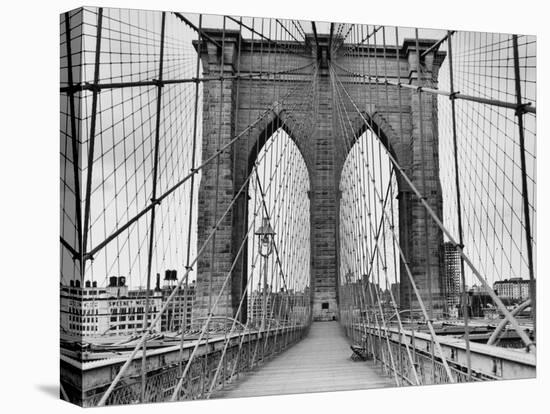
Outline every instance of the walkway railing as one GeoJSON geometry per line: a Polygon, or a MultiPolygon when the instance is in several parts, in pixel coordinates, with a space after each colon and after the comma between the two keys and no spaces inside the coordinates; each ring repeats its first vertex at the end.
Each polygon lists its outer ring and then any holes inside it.
{"type": "MultiPolygon", "coordinates": [[[[190,400],[204,398],[211,394],[211,390],[218,390],[237,378],[243,373],[255,368],[299,341],[307,334],[308,326],[288,326],[269,329],[263,332],[248,330],[243,330],[226,339],[223,335],[213,336],[209,341],[203,340],[194,356],[180,391],[178,400],[190,400]],[[225,349],[226,342],[230,345],[225,349]]],[[[68,358],[62,358],[62,369],[65,373],[63,386],[67,393],[70,401],[88,407],[97,406],[105,391],[124,362],[125,357],[116,358],[80,364],[68,358]],[[77,377],[82,368],[81,382],[69,380],[77,377]],[[77,375],[72,377],[71,372],[77,375]]],[[[184,346],[183,352],[176,346],[148,350],[145,390],[145,402],[162,402],[171,400],[176,386],[182,375],[181,361],[185,364],[189,359],[195,345],[194,341],[184,346]]],[[[126,374],[108,396],[106,405],[114,405],[140,403],[142,389],[141,360],[137,358],[126,374]]]]}
{"type": "Polygon", "coordinates": [[[135,15],[118,9],[84,8],[61,16],[61,122],[62,196],[61,263],[62,285],[79,287],[87,283],[106,293],[86,310],[81,297],[66,305],[65,330],[75,335],[98,327],[96,303],[135,297],[134,305],[109,304],[101,317],[140,336],[122,356],[86,364],[63,358],[65,390],[70,399],[88,406],[210,397],[219,387],[301,339],[307,332],[312,312],[334,311],[332,302],[311,304],[328,290],[337,298],[342,325],[400,386],[534,376],[536,343],[492,287],[504,277],[529,278],[529,308],[536,328],[535,244],[536,152],[535,40],[528,36],[444,32],[437,42],[424,40],[417,30],[331,23],[329,37],[320,35],[312,21],[310,34],[295,20],[220,17],[217,30],[204,29],[202,15],[186,17],[179,13],[137,11],[135,15]],[[467,284],[475,283],[521,339],[528,353],[470,343],[467,284]],[[182,327],[199,322],[198,335],[182,333],[177,346],[158,349],[149,346],[163,321],[178,305],[182,327]],[[466,341],[437,336],[431,320],[456,310],[460,302],[466,341]],[[162,299],[152,298],[154,276],[170,269],[179,270],[179,282],[166,286],[162,299]],[[399,311],[419,307],[429,333],[412,331],[402,322],[399,311]],[[133,294],[120,294],[107,278],[122,274],[133,294]],[[310,214],[310,198],[319,192],[331,195],[317,207],[325,215],[310,214]],[[438,250],[445,246],[453,269],[444,275],[438,250]],[[187,303],[191,282],[197,281],[194,307],[187,303]],[[319,228],[330,237],[320,240],[309,236],[319,228]],[[387,304],[397,316],[397,325],[388,317],[387,304]],[[327,273],[338,282],[324,284],[327,273]],[[332,124],[319,126],[330,115],[332,124]],[[419,218],[407,228],[410,216],[419,218]],[[184,307],[178,297],[185,291],[184,307]],[[325,133],[326,142],[316,140],[325,133]]]}
{"type": "Polygon", "coordinates": [[[534,378],[536,374],[536,356],[532,353],[527,353],[522,350],[500,348],[490,345],[475,343],[470,344],[469,353],[467,357],[465,340],[459,338],[440,336],[436,337],[443,353],[438,351],[430,334],[413,330],[401,330],[397,327],[389,327],[386,331],[373,325],[354,324],[347,332],[365,350],[368,356],[376,361],[389,376],[397,376],[401,386],[416,385],[415,373],[419,381],[419,385],[506,379],[534,378]],[[444,364],[445,359],[452,373],[454,380],[450,379],[444,364]],[[471,380],[468,375],[468,357],[471,364],[471,380]],[[407,355],[407,347],[411,352],[411,359],[407,355]],[[390,355],[393,359],[393,365],[391,362],[390,355]]]}

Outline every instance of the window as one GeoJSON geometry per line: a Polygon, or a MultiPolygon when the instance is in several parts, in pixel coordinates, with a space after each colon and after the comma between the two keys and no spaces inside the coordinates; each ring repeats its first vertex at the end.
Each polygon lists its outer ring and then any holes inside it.
{"type": "Polygon", "coordinates": [[[329,303],[327,302],[323,302],[322,305],[322,310],[328,310],[329,308],[329,303]]]}

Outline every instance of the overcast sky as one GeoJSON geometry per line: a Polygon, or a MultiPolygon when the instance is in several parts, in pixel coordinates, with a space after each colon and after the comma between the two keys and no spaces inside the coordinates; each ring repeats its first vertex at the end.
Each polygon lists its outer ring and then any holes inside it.
{"type": "MultiPolygon", "coordinates": [[[[518,134],[513,111],[457,100],[460,176],[462,193],[466,252],[491,282],[509,277],[527,277],[519,169],[518,134]]],[[[99,94],[96,143],[92,181],[91,230],[88,249],[92,248],[147,205],[151,197],[152,183],[151,177],[156,115],[156,88],[152,86],[103,91],[99,94]]],[[[149,80],[158,77],[159,36],[161,13],[152,12],[104,9],[100,81],[107,82],[149,80]]],[[[515,100],[509,36],[459,33],[454,36],[455,90],[472,95],[507,101],[515,100]]],[[[158,195],[187,175],[191,165],[195,89],[193,83],[163,87],[162,106],[159,184],[158,195]]],[[[190,185],[189,181],[157,208],[156,232],[152,274],[174,268],[181,276],[187,260],[187,250],[190,185]]],[[[149,214],[97,254],[86,270],[86,277],[105,285],[109,275],[124,274],[132,286],[145,285],[149,214]]],[[[195,32],[168,13],[166,27],[164,79],[175,79],[195,76],[196,55],[190,42],[196,37],[195,32]]],[[[439,119],[441,180],[444,193],[444,222],[457,239],[450,103],[447,98],[439,98],[439,119]]],[[[74,244],[74,224],[70,219],[74,206],[72,170],[69,141],[62,132],[71,130],[68,120],[68,101],[62,97],[61,104],[62,197],[67,214],[61,214],[62,236],[74,244]]],[[[76,33],[82,32],[83,66],[75,69],[75,81],[93,81],[96,9],[92,8],[70,19],[76,33]],[[84,25],[78,25],[83,15],[84,25]]],[[[535,104],[535,45],[533,37],[520,37],[520,49],[523,85],[522,90],[525,99],[535,104]]],[[[535,118],[527,114],[525,121],[531,211],[534,218],[535,182],[535,118]]],[[[86,121],[81,123],[82,159],[87,157],[91,99],[91,92],[84,92],[80,101],[81,117],[86,121]]],[[[254,18],[255,29],[267,35],[276,33],[274,21],[254,18]]],[[[67,282],[74,270],[70,256],[62,250],[62,281],[67,282]]],[[[449,90],[448,62],[447,58],[440,71],[440,89],[449,90]]],[[[447,31],[420,29],[418,37],[440,39],[447,31]]],[[[196,163],[200,162],[202,114],[198,111],[196,163]]],[[[203,27],[222,27],[221,16],[204,16],[203,27]]],[[[66,48],[62,37],[61,46],[62,86],[66,84],[66,48]]],[[[196,224],[191,227],[191,259],[196,255],[196,224]]],[[[414,29],[399,28],[399,44],[406,37],[415,37],[414,29]]],[[[395,29],[389,26],[385,31],[387,46],[395,43],[395,29]]],[[[318,33],[329,33],[329,24],[317,23],[318,33]]],[[[310,22],[300,22],[306,33],[311,31],[310,22]]],[[[236,29],[237,25],[227,19],[226,28],[236,29]]],[[[383,32],[377,32],[376,42],[381,45],[383,32]]],[[[81,170],[84,178],[88,170],[84,161],[81,170]]],[[[197,15],[188,15],[189,19],[198,24],[197,15]]],[[[243,18],[245,24],[252,25],[252,18],[243,18]]],[[[73,40],[73,52],[80,42],[73,40]]],[[[242,36],[252,37],[245,28],[242,36]]],[[[289,137],[281,135],[278,139],[282,142],[289,137]]],[[[195,202],[192,216],[197,217],[195,202]]],[[[195,201],[198,184],[195,180],[195,201]]]]}

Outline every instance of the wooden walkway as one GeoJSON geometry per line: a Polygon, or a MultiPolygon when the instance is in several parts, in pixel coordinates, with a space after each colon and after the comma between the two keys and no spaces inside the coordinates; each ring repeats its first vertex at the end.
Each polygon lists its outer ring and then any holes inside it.
{"type": "Polygon", "coordinates": [[[348,340],[338,322],[317,322],[312,324],[308,336],[298,343],[254,371],[245,375],[214,394],[211,398],[230,398],[288,394],[378,388],[395,386],[391,379],[381,373],[380,368],[374,366],[373,362],[355,362],[350,359],[351,351],[348,340]]]}

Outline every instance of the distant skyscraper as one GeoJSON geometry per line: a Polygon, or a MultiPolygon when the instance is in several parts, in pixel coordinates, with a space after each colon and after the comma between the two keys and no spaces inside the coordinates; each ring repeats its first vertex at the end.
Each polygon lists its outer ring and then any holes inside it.
{"type": "Polygon", "coordinates": [[[461,267],[460,254],[457,247],[452,242],[445,242],[443,245],[444,272],[443,272],[445,292],[445,298],[448,310],[455,308],[460,303],[461,281],[461,267]]]}

